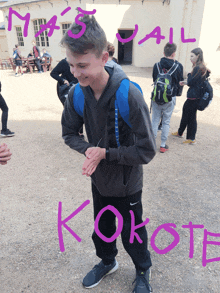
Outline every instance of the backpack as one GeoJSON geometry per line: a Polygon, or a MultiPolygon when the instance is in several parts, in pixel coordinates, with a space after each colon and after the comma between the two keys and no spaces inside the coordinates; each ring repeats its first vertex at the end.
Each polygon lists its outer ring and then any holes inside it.
{"type": "Polygon", "coordinates": [[[200,111],[202,111],[208,107],[211,102],[213,98],[213,89],[208,80],[207,78],[202,84],[201,87],[201,96],[198,103],[197,109],[200,111]]]}
{"type": "Polygon", "coordinates": [[[154,83],[154,88],[151,95],[151,99],[159,105],[162,105],[171,101],[172,99],[173,90],[172,77],[171,77],[179,65],[178,64],[174,62],[174,63],[167,73],[164,73],[162,70],[160,71],[159,63],[157,63],[158,74],[156,79],[154,83]]]}
{"type": "MultiPolygon", "coordinates": [[[[137,83],[127,80],[129,79],[123,79],[121,83],[117,91],[116,90],[115,111],[115,131],[116,141],[119,148],[120,146],[119,138],[118,117],[118,111],[123,119],[131,129],[131,125],[129,119],[129,113],[128,94],[129,90],[130,82],[136,86],[142,94],[142,92],[141,88],[137,83]]],[[[82,117],[83,117],[84,104],[84,95],[82,90],[80,87],[79,82],[75,87],[73,97],[73,102],[75,111],[82,117]]]]}
{"type": "Polygon", "coordinates": [[[17,55],[17,50],[15,50],[13,54],[13,58],[16,59],[18,54],[17,55]]]}

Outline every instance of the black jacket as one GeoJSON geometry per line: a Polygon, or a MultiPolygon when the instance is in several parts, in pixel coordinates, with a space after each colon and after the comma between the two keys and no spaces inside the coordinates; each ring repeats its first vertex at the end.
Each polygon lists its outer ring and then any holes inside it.
{"type": "MultiPolygon", "coordinates": [[[[181,96],[182,94],[183,86],[181,86],[179,85],[179,81],[183,81],[184,80],[183,75],[183,65],[176,60],[175,61],[178,65],[177,69],[176,70],[172,75],[172,81],[174,88],[172,97],[173,96],[181,96]]],[[[165,57],[162,57],[159,63],[160,65],[160,71],[162,68],[163,72],[167,71],[171,68],[174,63],[174,61],[173,59],[169,59],[165,57]]],[[[157,64],[155,64],[153,68],[153,73],[152,75],[154,83],[157,78],[158,73],[157,64]]]]}
{"type": "Polygon", "coordinates": [[[199,99],[201,96],[201,85],[203,81],[205,81],[206,78],[209,77],[210,73],[208,70],[204,76],[203,76],[201,72],[201,70],[199,70],[199,66],[196,66],[193,70],[193,72],[188,74],[187,80],[187,84],[189,87],[188,91],[187,92],[187,98],[192,99],[199,99]]]}
{"type": "Polygon", "coordinates": [[[97,102],[90,87],[81,87],[85,97],[84,106],[84,114],[83,119],[75,110],[73,104],[73,97],[75,85],[71,88],[66,101],[62,117],[62,136],[68,146],[82,154],[90,147],[97,146],[99,141],[99,147],[109,149],[109,160],[104,159],[100,162],[92,176],[92,181],[100,192],[102,196],[119,197],[131,195],[141,190],[143,186],[143,171],[142,164],[146,164],[150,162],[155,155],[156,146],[151,124],[148,108],[140,91],[131,83],[128,94],[129,109],[129,117],[132,128],[127,125],[119,114],[118,122],[120,142],[121,146],[117,147],[115,135],[115,106],[116,92],[122,80],[127,78],[126,74],[120,69],[116,67],[111,68],[105,67],[110,76],[107,84],[101,96],[97,102]],[[89,143],[80,137],[78,133],[84,123],[89,143]]]}
{"type": "Polygon", "coordinates": [[[66,59],[62,59],[51,72],[50,74],[52,78],[56,79],[59,83],[59,85],[60,85],[64,84],[64,80],[67,80],[70,84],[70,82],[77,83],[78,83],[78,81],[70,71],[70,67],[66,59]],[[61,73],[61,77],[60,75],[61,73]]]}

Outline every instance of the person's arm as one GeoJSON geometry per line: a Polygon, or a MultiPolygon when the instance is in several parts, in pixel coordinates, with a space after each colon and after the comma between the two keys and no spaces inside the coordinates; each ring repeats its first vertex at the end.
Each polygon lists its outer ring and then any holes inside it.
{"type": "Polygon", "coordinates": [[[64,73],[65,71],[65,65],[62,59],[51,72],[50,74],[52,78],[54,78],[56,80],[61,84],[63,84],[65,80],[66,79],[64,79],[60,76],[59,75],[64,73]]]}
{"type": "Polygon", "coordinates": [[[157,77],[158,73],[158,71],[156,63],[153,68],[152,76],[153,80],[154,83],[157,77]]]}
{"type": "Polygon", "coordinates": [[[130,122],[132,127],[132,131],[135,136],[135,142],[133,146],[121,146],[118,148],[109,148],[109,161],[117,160],[118,164],[129,165],[147,164],[152,160],[156,153],[156,145],[154,135],[152,129],[149,111],[147,105],[144,100],[143,95],[139,91],[134,85],[130,84],[129,97],[129,106],[130,110],[129,114],[130,122]]]}
{"type": "Polygon", "coordinates": [[[197,65],[193,70],[192,74],[190,73],[188,74],[187,81],[187,85],[190,86],[194,86],[199,85],[200,82],[201,84],[201,71],[200,73],[199,68],[197,65]]]}
{"type": "Polygon", "coordinates": [[[179,63],[179,67],[177,71],[177,91],[176,96],[180,96],[182,95],[183,87],[183,86],[179,84],[179,82],[184,80],[183,73],[183,68],[182,64],[179,63]]]}
{"type": "Polygon", "coordinates": [[[79,130],[83,125],[83,119],[75,110],[73,104],[73,100],[74,86],[70,91],[68,95],[68,97],[65,103],[64,110],[62,116],[61,125],[62,123],[62,136],[66,144],[71,148],[77,151],[82,154],[85,154],[86,150],[90,147],[91,147],[95,146],[85,141],[79,134],[79,130]]]}

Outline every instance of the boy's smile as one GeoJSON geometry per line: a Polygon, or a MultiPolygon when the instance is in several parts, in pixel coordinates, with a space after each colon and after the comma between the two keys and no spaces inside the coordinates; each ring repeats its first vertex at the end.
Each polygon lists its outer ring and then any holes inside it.
{"type": "Polygon", "coordinates": [[[106,74],[108,75],[104,68],[106,62],[107,62],[108,58],[108,54],[107,52],[103,52],[100,57],[97,58],[95,54],[89,51],[89,52],[85,54],[81,54],[73,53],[67,48],[66,50],[67,62],[69,63],[71,72],[78,80],[80,85],[84,87],[89,86],[95,91],[93,92],[100,91],[98,90],[102,88],[103,83],[106,79],[106,74]]]}

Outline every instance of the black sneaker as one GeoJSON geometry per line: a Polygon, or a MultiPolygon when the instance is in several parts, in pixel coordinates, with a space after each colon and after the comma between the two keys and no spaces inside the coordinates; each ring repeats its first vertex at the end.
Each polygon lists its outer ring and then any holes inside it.
{"type": "Polygon", "coordinates": [[[11,137],[15,135],[15,133],[10,131],[8,128],[6,131],[1,130],[1,136],[6,137],[11,137]]]}
{"type": "Polygon", "coordinates": [[[150,269],[149,269],[145,272],[137,272],[136,274],[136,278],[133,283],[133,284],[136,283],[135,287],[133,291],[133,293],[148,293],[153,292],[152,287],[150,285],[150,269]]]}
{"type": "Polygon", "coordinates": [[[115,260],[112,264],[108,265],[103,265],[105,264],[101,261],[98,265],[95,265],[93,269],[85,276],[82,283],[85,288],[92,288],[98,285],[105,276],[114,272],[118,269],[118,262],[115,260]]]}

